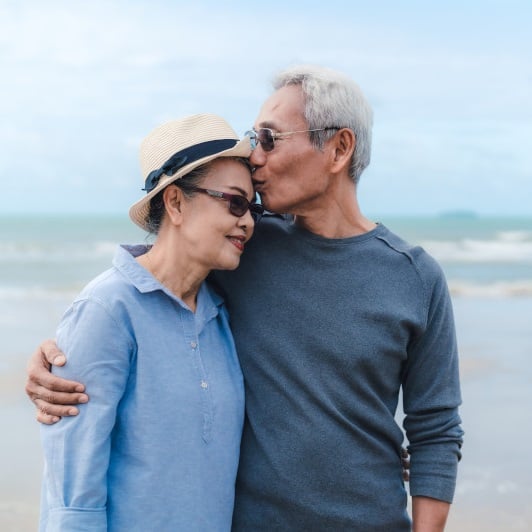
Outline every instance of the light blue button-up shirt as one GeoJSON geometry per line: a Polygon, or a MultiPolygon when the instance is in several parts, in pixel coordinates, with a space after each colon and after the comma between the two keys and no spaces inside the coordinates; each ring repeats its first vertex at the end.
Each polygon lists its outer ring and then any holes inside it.
{"type": "Polygon", "coordinates": [[[223,301],[204,283],[199,292],[195,314],[136,262],[133,256],[146,251],[143,246],[133,248],[119,247],[111,268],[96,278],[85,288],[65,314],[57,331],[58,346],[67,354],[68,364],[63,368],[53,370],[59,375],[84,382],[90,395],[90,403],[80,406],[79,417],[66,418],[52,426],[43,426],[41,430],[45,461],[41,515],[41,531],[230,531],[244,410],[244,394],[242,377],[223,301]]]}

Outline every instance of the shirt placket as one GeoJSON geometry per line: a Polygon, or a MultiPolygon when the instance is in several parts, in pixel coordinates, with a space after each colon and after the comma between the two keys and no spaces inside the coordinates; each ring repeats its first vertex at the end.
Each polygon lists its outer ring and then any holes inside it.
{"type": "Polygon", "coordinates": [[[196,331],[196,326],[194,316],[192,316],[190,322],[187,319],[187,327],[186,336],[189,350],[197,378],[197,387],[198,385],[201,401],[201,406],[203,421],[202,438],[207,444],[212,438],[213,412],[213,403],[211,393],[209,376],[206,370],[201,351],[199,336],[196,331]]]}

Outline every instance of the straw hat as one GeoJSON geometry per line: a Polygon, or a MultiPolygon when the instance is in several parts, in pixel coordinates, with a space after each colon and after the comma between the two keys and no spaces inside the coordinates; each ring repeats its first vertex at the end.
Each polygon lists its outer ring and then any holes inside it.
{"type": "Polygon", "coordinates": [[[182,177],[197,167],[219,157],[249,157],[251,153],[249,137],[245,137],[241,140],[225,120],[213,114],[197,114],[163,124],[152,131],[142,142],[140,148],[140,162],[146,195],[132,206],[129,211],[130,218],[139,226],[146,230],[146,219],[149,213],[149,205],[152,198],[169,184],[182,177]]]}

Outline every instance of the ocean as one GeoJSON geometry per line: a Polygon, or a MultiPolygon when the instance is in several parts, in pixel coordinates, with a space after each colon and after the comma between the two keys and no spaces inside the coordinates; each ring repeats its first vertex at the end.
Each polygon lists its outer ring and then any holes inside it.
{"type": "MultiPolygon", "coordinates": [[[[380,217],[376,219],[412,243],[421,245],[439,261],[446,275],[453,300],[461,358],[463,405],[461,413],[466,434],[456,493],[447,531],[532,530],[532,460],[528,451],[532,428],[529,406],[532,402],[532,217],[496,218],[457,214],[448,216],[417,218],[380,217]]],[[[86,282],[109,266],[117,243],[149,242],[144,233],[123,216],[79,217],[2,217],[0,222],[0,335],[2,346],[0,357],[0,407],[5,423],[0,445],[0,530],[34,530],[37,516],[42,462],[40,454],[39,432],[32,407],[24,393],[25,366],[29,357],[42,339],[53,337],[56,325],[67,305],[86,282]]]]}
{"type": "MultiPolygon", "coordinates": [[[[117,242],[141,242],[146,240],[146,234],[124,217],[70,217],[0,218],[0,297],[2,301],[14,300],[19,301],[35,298],[52,299],[70,298],[92,277],[110,265],[117,242]]],[[[452,294],[458,296],[495,296],[499,297],[532,296],[532,218],[484,218],[464,215],[426,218],[377,218],[380,222],[412,243],[421,245],[437,259],[445,271],[452,294]]]]}

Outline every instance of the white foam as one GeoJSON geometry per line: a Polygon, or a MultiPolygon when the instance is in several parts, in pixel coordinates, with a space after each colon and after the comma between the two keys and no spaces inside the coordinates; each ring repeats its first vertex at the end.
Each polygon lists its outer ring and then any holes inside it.
{"type": "Polygon", "coordinates": [[[432,240],[423,242],[422,246],[439,261],[444,262],[481,263],[521,263],[532,264],[532,234],[525,232],[518,231],[498,233],[495,240],[462,239],[457,241],[440,241],[432,240]]]}
{"type": "Polygon", "coordinates": [[[23,286],[13,287],[0,285],[0,301],[3,303],[27,301],[47,301],[51,302],[56,301],[70,301],[79,293],[83,286],[81,283],[79,286],[67,286],[59,288],[52,288],[35,285],[31,286],[23,286]]]}
{"type": "Polygon", "coordinates": [[[532,296],[532,280],[500,281],[487,284],[473,283],[468,281],[454,280],[449,280],[449,288],[451,295],[455,296],[478,297],[507,297],[532,296]]]}
{"type": "Polygon", "coordinates": [[[2,254],[0,254],[0,263],[22,262],[27,263],[48,262],[52,263],[67,262],[80,262],[97,259],[106,258],[111,259],[117,246],[116,242],[104,241],[92,242],[88,245],[74,242],[70,243],[28,242],[24,243],[12,242],[7,242],[2,244],[2,254]]]}

